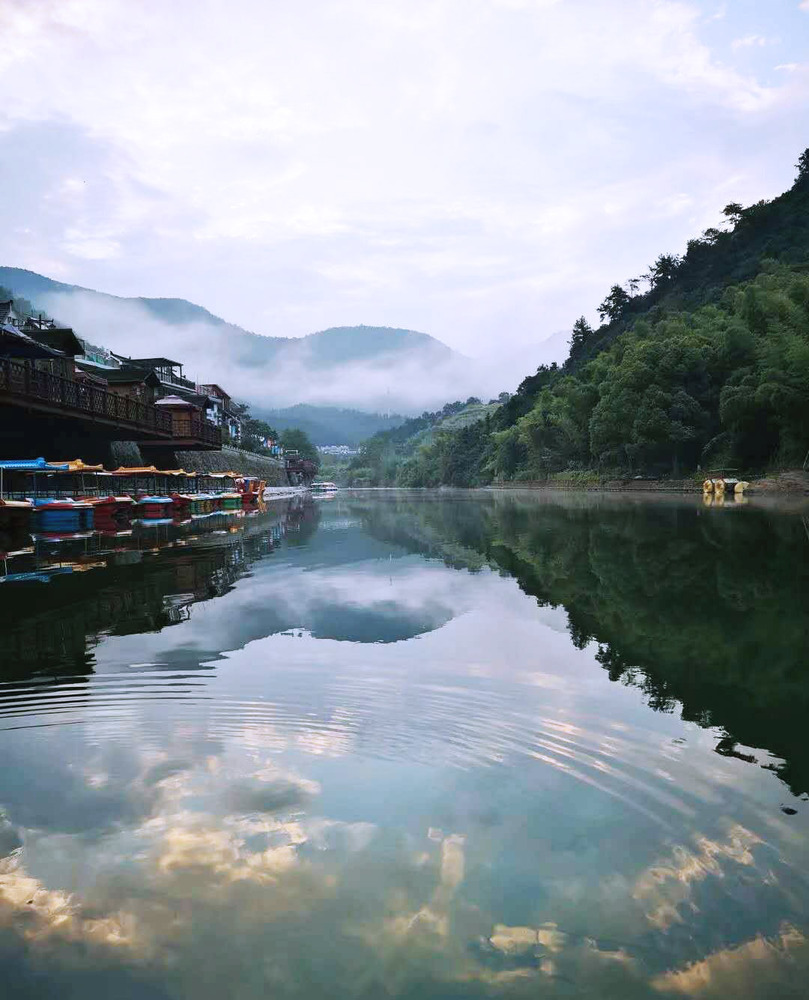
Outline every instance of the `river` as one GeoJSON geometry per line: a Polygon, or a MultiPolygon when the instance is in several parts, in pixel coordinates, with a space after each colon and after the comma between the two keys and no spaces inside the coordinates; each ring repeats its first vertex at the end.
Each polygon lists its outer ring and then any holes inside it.
{"type": "Polygon", "coordinates": [[[4,997],[137,1000],[292,998],[665,997],[803,998],[809,973],[809,667],[809,520],[800,513],[740,504],[706,508],[700,499],[472,492],[409,493],[390,490],[276,504],[267,514],[220,520],[206,533],[163,525],[120,539],[41,542],[5,566],[0,644],[0,963],[4,997]]]}

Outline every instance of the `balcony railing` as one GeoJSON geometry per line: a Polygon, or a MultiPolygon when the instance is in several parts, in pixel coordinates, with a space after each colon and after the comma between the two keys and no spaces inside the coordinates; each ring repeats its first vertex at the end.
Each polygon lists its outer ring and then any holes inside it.
{"type": "Polygon", "coordinates": [[[177,440],[188,440],[197,441],[217,449],[221,447],[222,435],[220,428],[208,421],[199,414],[174,411],[172,415],[172,437],[177,440]]]}
{"type": "Polygon", "coordinates": [[[86,415],[171,437],[172,433],[171,415],[154,406],[126,396],[117,395],[99,387],[65,378],[7,359],[0,359],[0,393],[16,396],[49,404],[65,410],[67,415],[86,415]]]}
{"type": "Polygon", "coordinates": [[[174,373],[167,374],[162,370],[157,373],[160,380],[164,385],[171,386],[173,385],[196,392],[196,382],[174,373]]]}

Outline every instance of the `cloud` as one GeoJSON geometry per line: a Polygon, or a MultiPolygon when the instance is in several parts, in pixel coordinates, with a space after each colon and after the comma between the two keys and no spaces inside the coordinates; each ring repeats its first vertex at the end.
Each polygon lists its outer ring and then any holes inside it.
{"type": "Polygon", "coordinates": [[[741,945],[717,950],[704,959],[682,968],[656,976],[652,981],[652,986],[663,993],[691,996],[723,998],[731,996],[741,998],[757,996],[764,980],[777,996],[783,992],[788,995],[792,988],[792,977],[796,965],[804,965],[809,949],[804,933],[788,923],[784,923],[777,934],[771,937],[759,935],[741,945]]]}
{"type": "Polygon", "coordinates": [[[737,824],[728,829],[725,840],[713,839],[701,835],[695,838],[694,846],[677,845],[673,850],[671,856],[650,867],[638,876],[633,892],[633,897],[642,904],[646,911],[646,918],[651,926],[665,932],[672,926],[684,922],[684,912],[692,905],[693,887],[711,877],[720,878],[724,876],[724,867],[730,864],[749,866],[755,865],[754,849],[763,842],[758,835],[737,824]]]}
{"type": "Polygon", "coordinates": [[[755,47],[762,47],[773,44],[774,40],[761,35],[754,34],[734,39],[731,43],[732,49],[737,49],[755,47]]]}
{"type": "MultiPolygon", "coordinates": [[[[333,325],[377,323],[427,330],[468,354],[483,355],[495,340],[521,350],[593,309],[611,283],[643,270],[661,250],[676,250],[725,204],[720,189],[730,172],[739,177],[732,197],[751,201],[776,192],[790,178],[795,132],[806,113],[806,81],[793,73],[776,81],[717,55],[731,50],[730,26],[715,21],[709,39],[701,3],[508,0],[400,0],[382,5],[356,0],[293,6],[238,0],[233,3],[143,0],[134,19],[125,0],[8,0],[0,7],[1,57],[0,172],[9,197],[1,243],[4,260],[121,294],[183,295],[264,334],[298,335],[333,325]],[[685,190],[691,200],[668,212],[660,208],[685,190]]],[[[787,39],[783,60],[803,58],[787,39]]],[[[753,19],[748,34],[760,35],[766,23],[753,19]]]]}

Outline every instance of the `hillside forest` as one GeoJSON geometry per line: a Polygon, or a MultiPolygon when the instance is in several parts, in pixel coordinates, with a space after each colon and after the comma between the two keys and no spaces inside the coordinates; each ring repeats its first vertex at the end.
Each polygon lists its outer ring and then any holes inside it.
{"type": "Polygon", "coordinates": [[[689,241],[683,255],[662,253],[644,275],[612,287],[598,309],[601,324],[594,328],[583,316],[573,326],[568,359],[561,365],[542,366],[520,384],[516,392],[476,420],[449,427],[430,413],[368,439],[353,462],[348,477],[378,485],[423,486],[476,486],[496,480],[538,480],[561,474],[683,475],[698,470],[730,468],[751,472],[803,464],[809,450],[809,148],[799,157],[795,185],[781,196],[746,207],[734,202],[724,208],[725,224],[689,241]]]}

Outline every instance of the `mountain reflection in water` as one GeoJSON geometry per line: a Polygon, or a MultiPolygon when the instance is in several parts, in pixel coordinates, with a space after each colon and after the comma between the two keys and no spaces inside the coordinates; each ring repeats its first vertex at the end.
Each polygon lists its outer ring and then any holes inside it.
{"type": "Polygon", "coordinates": [[[0,640],[0,967],[9,997],[535,997],[803,997],[809,964],[808,758],[803,732],[809,699],[806,669],[809,536],[801,516],[746,507],[708,510],[696,502],[505,494],[411,494],[390,492],[280,505],[267,514],[189,529],[169,525],[121,539],[38,544],[6,572],[71,570],[43,582],[3,583],[4,628],[0,640]]]}

